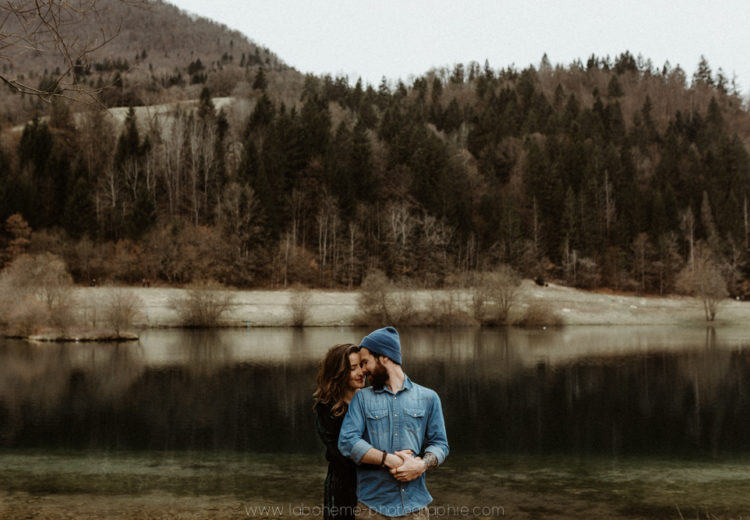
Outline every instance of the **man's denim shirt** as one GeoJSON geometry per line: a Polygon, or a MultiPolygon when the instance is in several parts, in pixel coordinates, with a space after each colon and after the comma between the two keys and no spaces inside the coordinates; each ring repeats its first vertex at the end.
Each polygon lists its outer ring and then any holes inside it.
{"type": "MultiPolygon", "coordinates": [[[[440,399],[435,391],[413,383],[406,377],[402,387],[395,395],[386,385],[383,389],[364,388],[356,393],[350,404],[340,432],[338,446],[341,453],[358,463],[369,449],[374,448],[391,453],[400,450],[412,450],[415,455],[431,452],[437,457],[438,463],[442,463],[449,451],[443,414],[440,399]]],[[[432,498],[426,488],[425,474],[412,481],[404,483],[395,479],[386,468],[365,469],[361,465],[357,470],[357,495],[360,502],[383,515],[391,517],[405,515],[423,508],[431,502],[432,498]]]]}

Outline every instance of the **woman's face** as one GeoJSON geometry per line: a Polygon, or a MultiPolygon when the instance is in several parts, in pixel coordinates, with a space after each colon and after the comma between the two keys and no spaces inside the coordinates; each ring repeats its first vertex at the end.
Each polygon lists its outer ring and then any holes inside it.
{"type": "Polygon", "coordinates": [[[349,386],[355,391],[365,386],[365,377],[362,369],[360,365],[360,357],[358,353],[354,352],[349,354],[350,371],[349,382],[349,386]]]}

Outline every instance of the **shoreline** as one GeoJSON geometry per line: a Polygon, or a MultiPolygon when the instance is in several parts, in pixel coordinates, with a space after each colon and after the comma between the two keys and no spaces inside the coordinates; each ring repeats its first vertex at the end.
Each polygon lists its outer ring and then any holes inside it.
{"type": "MultiPolygon", "coordinates": [[[[701,300],[684,296],[647,296],[625,295],[606,292],[591,292],[554,284],[540,286],[529,280],[523,280],[510,312],[512,321],[516,322],[530,306],[542,305],[559,317],[562,327],[589,326],[669,326],[700,327],[742,326],[750,324],[750,302],[726,299],[719,303],[715,322],[706,322],[701,300]]],[[[64,331],[45,330],[26,337],[31,342],[137,341],[141,332],[150,329],[185,327],[171,302],[186,295],[187,289],[160,287],[104,287],[75,287],[72,294],[83,324],[64,331]],[[115,291],[137,298],[139,310],[131,326],[120,332],[119,337],[104,325],[101,308],[112,298],[115,291]]],[[[227,289],[219,292],[232,300],[228,310],[213,328],[294,327],[293,303],[301,291],[290,289],[266,290],[243,290],[227,289]]],[[[303,327],[342,327],[361,326],[357,319],[359,291],[313,289],[304,291],[306,315],[303,327]]],[[[466,289],[408,290],[414,311],[431,316],[450,307],[455,314],[457,309],[470,308],[471,293],[466,289]]],[[[436,328],[443,327],[467,328],[481,327],[462,312],[463,320],[420,326],[436,328]]]]}
{"type": "MultiPolygon", "coordinates": [[[[561,317],[563,326],[589,325],[669,325],[714,326],[750,324],[750,302],[727,299],[720,302],[715,322],[706,322],[701,300],[685,296],[638,296],[586,291],[554,284],[539,286],[530,280],[523,280],[510,314],[514,318],[520,317],[530,305],[542,303],[546,305],[561,317]]],[[[218,323],[218,327],[294,327],[291,302],[297,291],[289,289],[273,290],[227,290],[221,292],[231,295],[232,302],[229,310],[218,323]]],[[[313,289],[308,291],[306,327],[357,326],[359,291],[313,289]]],[[[142,301],[142,309],[134,323],[134,328],[182,327],[179,317],[169,302],[186,294],[184,289],[156,287],[143,288],[124,287],[116,289],[131,292],[142,301]]],[[[409,290],[416,311],[429,311],[450,298],[467,305],[471,299],[468,290],[409,290]]],[[[113,287],[82,287],[75,290],[76,300],[96,307],[113,287]]]]}

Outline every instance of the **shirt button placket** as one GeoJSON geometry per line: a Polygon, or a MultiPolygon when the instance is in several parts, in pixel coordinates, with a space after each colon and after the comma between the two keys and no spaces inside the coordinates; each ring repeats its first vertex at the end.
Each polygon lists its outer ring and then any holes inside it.
{"type": "MultiPolygon", "coordinates": [[[[401,449],[398,437],[398,433],[400,430],[400,422],[398,418],[398,414],[394,412],[394,433],[393,444],[396,451],[401,449]]],[[[394,395],[394,401],[397,401],[397,395],[394,395]]],[[[395,409],[395,403],[394,406],[395,409]]]]}
{"type": "Polygon", "coordinates": [[[401,450],[399,439],[400,423],[398,413],[393,413],[394,421],[393,420],[394,427],[394,433],[393,444],[396,451],[401,450]]]}

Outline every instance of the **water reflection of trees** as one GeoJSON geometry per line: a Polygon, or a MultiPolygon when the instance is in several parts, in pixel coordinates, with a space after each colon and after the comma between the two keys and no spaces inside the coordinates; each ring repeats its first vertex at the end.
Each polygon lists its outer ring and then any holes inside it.
{"type": "Polygon", "coordinates": [[[25,343],[4,343],[0,348],[0,445],[8,446],[134,449],[237,449],[259,451],[298,450],[311,451],[317,448],[317,440],[313,435],[311,400],[315,368],[310,362],[264,363],[229,363],[219,344],[209,335],[191,335],[192,340],[180,346],[191,362],[148,369],[138,363],[137,347],[132,345],[29,345],[25,343]]]}
{"type": "Polygon", "coordinates": [[[122,396],[112,417],[108,416],[109,410],[92,410],[92,414],[98,418],[95,422],[78,426],[98,433],[95,442],[104,447],[124,447],[140,449],[234,449],[258,451],[293,451],[299,449],[311,449],[316,440],[305,435],[313,430],[309,419],[312,389],[309,384],[314,373],[308,365],[271,365],[240,364],[225,367],[214,372],[197,372],[178,366],[147,370],[132,389],[122,396]],[[113,421],[119,425],[117,432],[105,431],[101,426],[113,421]]]}
{"type": "Polygon", "coordinates": [[[750,448],[750,402],[744,389],[748,382],[748,356],[744,349],[729,350],[712,347],[715,342],[710,333],[706,348],[682,353],[654,353],[582,358],[554,365],[541,362],[533,367],[517,365],[513,371],[497,377],[485,377],[496,369],[507,367],[507,360],[485,357],[484,362],[458,363],[434,378],[432,370],[422,366],[417,376],[441,391],[451,440],[454,446],[473,451],[570,452],[616,454],[638,453],[687,454],[719,454],[723,451],[738,451],[750,448]]]}
{"type": "Polygon", "coordinates": [[[229,347],[225,344],[219,331],[215,329],[200,329],[196,330],[182,330],[177,332],[169,342],[169,346],[172,350],[184,352],[184,366],[191,372],[201,374],[209,374],[220,369],[233,361],[233,357],[229,347]]]}
{"type": "Polygon", "coordinates": [[[0,419],[0,440],[6,444],[13,444],[22,438],[34,438],[39,430],[34,425],[54,422],[64,408],[76,405],[69,400],[77,385],[85,380],[87,397],[94,403],[108,403],[122,394],[136,380],[143,369],[139,345],[118,343],[108,344],[31,344],[19,341],[4,341],[0,346],[0,419]]]}
{"type": "MultiPolygon", "coordinates": [[[[653,351],[559,359],[553,364],[541,356],[533,363],[527,349],[542,336],[525,336],[519,346],[516,330],[463,330],[448,332],[421,330],[404,332],[404,369],[414,381],[436,389],[442,398],[452,449],[457,452],[498,452],[636,454],[718,454],[748,449],[750,442],[750,402],[745,389],[750,381],[750,366],[747,349],[721,347],[720,337],[709,331],[705,345],[683,351],[653,351]]],[[[209,335],[191,335],[171,346],[183,352],[180,363],[142,366],[137,350],[99,349],[92,351],[56,346],[42,350],[3,347],[0,351],[0,426],[3,445],[87,447],[135,449],[218,449],[260,451],[320,451],[310,407],[316,368],[309,351],[309,339],[294,336],[285,356],[233,359],[220,340],[209,335]]]]}

